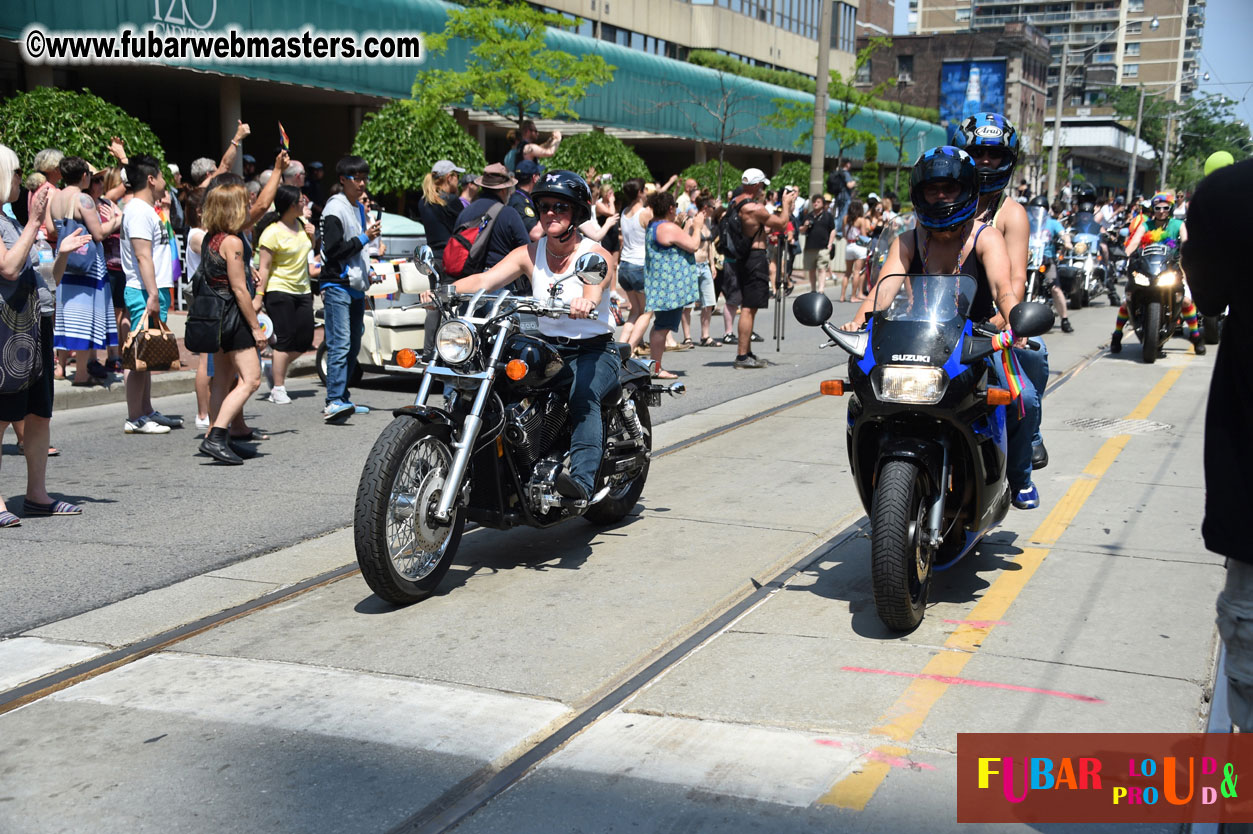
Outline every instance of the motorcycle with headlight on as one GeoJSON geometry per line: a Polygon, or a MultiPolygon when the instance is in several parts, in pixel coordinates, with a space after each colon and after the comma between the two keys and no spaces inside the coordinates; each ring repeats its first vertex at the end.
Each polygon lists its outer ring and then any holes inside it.
{"type": "MultiPolygon", "coordinates": [[[[822,347],[838,346],[849,354],[848,379],[822,382],[822,394],[850,395],[847,413],[847,453],[860,498],[871,520],[871,578],[876,611],[888,629],[910,631],[922,621],[934,573],[952,567],[1004,518],[1012,501],[1006,474],[1006,409],[1013,401],[1009,390],[989,384],[989,358],[1003,349],[1001,334],[967,318],[978,286],[972,276],[962,275],[897,275],[881,278],[876,287],[875,312],[861,332],[844,332],[829,322],[833,304],[823,293],[809,293],[796,298],[793,311],[802,325],[820,327],[831,340],[822,347]]],[[[1038,337],[1051,329],[1055,315],[1048,305],[1026,302],[1014,306],[1009,319],[1014,337],[1038,337]]]]}
{"type": "Polygon", "coordinates": [[[1182,310],[1184,298],[1184,281],[1179,265],[1178,249],[1161,243],[1142,246],[1128,261],[1128,316],[1142,345],[1142,359],[1147,364],[1153,364],[1158,357],[1166,341],[1178,331],[1182,323],[1182,310]]]}
{"type": "Polygon", "coordinates": [[[1072,246],[1057,265],[1058,278],[1072,308],[1088,307],[1097,294],[1107,291],[1105,285],[1107,270],[1101,247],[1101,228],[1090,211],[1081,211],[1072,216],[1069,230],[1072,246]]]}
{"type": "MultiPolygon", "coordinates": [[[[604,449],[593,495],[587,501],[562,497],[554,485],[568,459],[571,434],[568,380],[555,385],[565,364],[557,348],[540,336],[539,318],[568,316],[570,305],[559,298],[558,284],[549,297],[513,296],[510,292],[459,294],[450,283],[436,290],[431,305],[441,313],[433,359],[427,363],[415,404],[398,409],[371,449],[359,482],[354,517],[356,557],[368,586],[382,599],[395,604],[412,604],[432,594],[453,562],[466,522],[497,529],[525,526],[545,528],[579,516],[595,524],[613,524],[627,515],[642,493],[649,470],[652,444],[650,408],[660,405],[661,394],[683,395],[683,384],[653,385],[651,363],[633,358],[630,345],[618,344],[620,386],[602,404],[604,449]],[[427,404],[436,379],[443,384],[443,406],[427,404]]],[[[588,285],[604,282],[608,267],[602,256],[587,252],[578,259],[572,276],[588,285]]],[[[418,268],[429,276],[434,274],[433,257],[423,251],[418,268]]]]}

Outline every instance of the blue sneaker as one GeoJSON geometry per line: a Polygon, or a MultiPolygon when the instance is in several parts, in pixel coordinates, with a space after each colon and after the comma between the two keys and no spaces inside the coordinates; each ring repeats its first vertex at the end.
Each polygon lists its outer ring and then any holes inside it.
{"type": "Polygon", "coordinates": [[[330,423],[338,423],[342,422],[355,412],[354,406],[350,403],[345,403],[340,401],[336,401],[326,405],[322,413],[324,421],[330,423]]]}
{"type": "Polygon", "coordinates": [[[1021,509],[1034,509],[1038,507],[1040,502],[1038,490],[1032,482],[1027,487],[1018,491],[1014,497],[1012,502],[1014,507],[1021,509]]]}
{"type": "Polygon", "coordinates": [[[353,409],[355,414],[366,414],[370,413],[370,408],[360,405],[356,405],[352,403],[345,403],[353,409]]]}

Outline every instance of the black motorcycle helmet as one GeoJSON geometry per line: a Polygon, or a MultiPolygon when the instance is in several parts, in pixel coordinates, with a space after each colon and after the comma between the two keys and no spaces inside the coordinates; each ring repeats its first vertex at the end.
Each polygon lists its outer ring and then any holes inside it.
{"type": "Polygon", "coordinates": [[[918,221],[923,227],[935,231],[941,231],[957,227],[974,216],[978,203],[979,189],[975,164],[969,155],[961,149],[953,146],[939,146],[925,151],[914,164],[910,180],[910,194],[918,221]],[[960,189],[956,200],[933,203],[926,202],[924,186],[929,182],[945,179],[955,181],[960,189]]]}
{"type": "Polygon", "coordinates": [[[1043,208],[1047,211],[1050,207],[1047,198],[1041,194],[1031,199],[1028,205],[1031,207],[1039,207],[1043,208]]]}
{"type": "Polygon", "coordinates": [[[1004,190],[1010,183],[1019,153],[1019,141],[1014,127],[1001,113],[981,112],[970,116],[962,122],[954,137],[954,144],[969,152],[976,146],[1000,148],[1005,154],[1001,164],[994,168],[977,169],[977,174],[981,194],[994,193],[1004,190]]]}
{"type": "Polygon", "coordinates": [[[1077,186],[1074,192],[1074,199],[1078,206],[1078,211],[1085,212],[1091,212],[1095,209],[1096,195],[1096,191],[1094,187],[1087,183],[1077,186]]]}
{"type": "Polygon", "coordinates": [[[586,181],[579,175],[569,170],[555,170],[546,173],[539,178],[531,194],[532,200],[537,201],[544,196],[555,197],[571,203],[573,207],[573,219],[572,226],[576,227],[591,218],[591,206],[592,202],[591,191],[586,181]]]}

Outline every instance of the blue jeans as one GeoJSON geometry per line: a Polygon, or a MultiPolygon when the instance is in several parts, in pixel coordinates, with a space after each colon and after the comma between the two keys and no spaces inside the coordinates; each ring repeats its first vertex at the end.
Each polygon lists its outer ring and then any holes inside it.
{"type": "Polygon", "coordinates": [[[842,199],[836,198],[833,204],[833,215],[835,219],[835,229],[838,235],[842,237],[844,229],[843,219],[851,203],[851,198],[846,198],[842,199]]]}
{"type": "MultiPolygon", "coordinates": [[[[1030,486],[1032,482],[1032,467],[1031,460],[1033,443],[1041,442],[1039,432],[1041,417],[1042,393],[1047,382],[1048,370],[1046,351],[1014,350],[1023,372],[1023,403],[1025,414],[1020,417],[1017,402],[1006,407],[1007,453],[1007,481],[1015,493],[1030,486]]],[[[1008,388],[999,354],[994,354],[990,360],[994,378],[999,386],[1008,388]]]]}
{"type": "Polygon", "coordinates": [[[611,343],[588,347],[558,347],[566,365],[554,381],[554,385],[570,384],[569,404],[572,429],[569,475],[591,495],[594,491],[594,484],[603,454],[603,431],[602,404],[619,386],[619,370],[621,363],[618,353],[611,343]]]}
{"type": "Polygon", "coordinates": [[[323,290],[325,340],[327,344],[326,403],[339,402],[349,402],[348,382],[356,368],[356,358],[359,351],[364,328],[364,298],[353,298],[346,288],[336,285],[324,285],[323,290]]]}

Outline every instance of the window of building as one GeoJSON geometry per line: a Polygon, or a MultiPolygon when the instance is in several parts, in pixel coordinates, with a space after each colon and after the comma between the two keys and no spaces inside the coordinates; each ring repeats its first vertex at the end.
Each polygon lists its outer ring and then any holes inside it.
{"type": "Polygon", "coordinates": [[[1139,56],[1141,44],[1138,42],[1129,42],[1124,44],[1124,56],[1139,56]]]}
{"type": "Polygon", "coordinates": [[[871,83],[872,73],[872,60],[867,60],[862,66],[858,68],[855,78],[855,84],[862,84],[867,85],[871,83]]]}
{"type": "Polygon", "coordinates": [[[1144,12],[1145,6],[1144,0],[1128,0],[1128,12],[1133,13],[1140,13],[1144,12]]]}
{"type": "Polygon", "coordinates": [[[1126,34],[1140,34],[1142,31],[1142,22],[1137,21],[1135,22],[1128,22],[1126,30],[1126,34]]]}
{"type": "Polygon", "coordinates": [[[1124,77],[1137,77],[1138,75],[1139,65],[1136,63],[1124,63],[1122,73],[1124,77]]]}
{"type": "Polygon", "coordinates": [[[914,64],[914,55],[898,55],[896,63],[896,73],[898,78],[912,79],[914,64]]]}
{"type": "Polygon", "coordinates": [[[836,1],[834,6],[833,24],[831,34],[830,48],[851,53],[856,52],[856,8],[845,3],[836,1]]]}
{"type": "Polygon", "coordinates": [[[971,11],[969,7],[964,8],[959,8],[955,10],[955,20],[960,22],[963,21],[969,21],[971,18],[971,11]]]}

